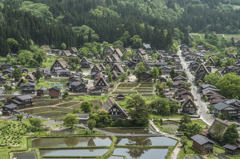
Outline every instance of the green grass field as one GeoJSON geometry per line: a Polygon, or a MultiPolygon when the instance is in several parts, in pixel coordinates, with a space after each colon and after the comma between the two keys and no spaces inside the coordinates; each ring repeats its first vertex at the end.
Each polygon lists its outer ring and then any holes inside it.
{"type": "MultiPolygon", "coordinates": [[[[220,41],[223,36],[224,35],[224,36],[227,40],[231,40],[232,37],[236,38],[240,38],[240,34],[217,34],[216,35],[219,39],[220,41]]],[[[203,38],[204,38],[205,34],[203,33],[190,33],[193,37],[194,39],[203,38]]]]}

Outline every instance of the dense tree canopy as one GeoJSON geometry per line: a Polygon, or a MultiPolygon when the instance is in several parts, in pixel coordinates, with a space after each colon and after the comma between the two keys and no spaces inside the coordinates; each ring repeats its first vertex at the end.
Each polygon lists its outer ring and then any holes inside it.
{"type": "Polygon", "coordinates": [[[240,97],[240,76],[235,73],[231,73],[224,75],[224,77],[216,83],[216,87],[220,89],[221,93],[226,97],[230,99],[233,98],[239,99],[240,97]]]}

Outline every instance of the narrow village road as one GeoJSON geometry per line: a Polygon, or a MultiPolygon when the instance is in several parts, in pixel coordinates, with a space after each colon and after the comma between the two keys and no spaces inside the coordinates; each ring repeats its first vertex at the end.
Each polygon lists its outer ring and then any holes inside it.
{"type": "Polygon", "coordinates": [[[202,100],[200,94],[196,91],[198,90],[194,82],[194,77],[190,72],[188,68],[187,62],[185,61],[181,55],[181,50],[179,50],[177,54],[179,55],[183,68],[185,71],[189,79],[189,82],[192,84],[191,91],[194,97],[194,99],[196,99],[198,100],[194,102],[197,104],[199,111],[198,109],[199,116],[200,114],[200,119],[202,119],[206,124],[210,126],[214,121],[214,115],[207,113],[208,110],[207,107],[206,103],[202,100]]]}

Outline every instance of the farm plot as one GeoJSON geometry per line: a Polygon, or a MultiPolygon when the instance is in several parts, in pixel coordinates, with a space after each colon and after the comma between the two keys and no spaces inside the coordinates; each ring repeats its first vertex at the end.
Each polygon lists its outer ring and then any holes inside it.
{"type": "Polygon", "coordinates": [[[153,87],[154,85],[154,83],[143,83],[138,87],[153,87]]]}
{"type": "Polygon", "coordinates": [[[72,109],[68,108],[51,107],[50,107],[45,107],[41,108],[33,108],[22,110],[19,111],[22,112],[30,114],[36,115],[40,113],[54,112],[55,110],[55,112],[58,111],[64,113],[72,113],[72,109]]]}
{"type": "Polygon", "coordinates": [[[172,133],[176,133],[176,132],[179,127],[179,125],[175,124],[163,124],[162,127],[166,130],[171,132],[172,133]]]}
{"type": "Polygon", "coordinates": [[[102,100],[89,100],[88,102],[92,103],[93,106],[99,105],[100,106],[104,105],[103,104],[102,100]]]}
{"type": "Polygon", "coordinates": [[[133,90],[118,90],[118,89],[111,94],[137,94],[137,91],[133,90]]]}
{"type": "Polygon", "coordinates": [[[7,122],[9,123],[5,123],[0,129],[0,145],[3,146],[19,146],[21,144],[22,140],[22,139],[21,135],[25,135],[26,133],[30,132],[30,127],[26,124],[22,122],[17,122],[19,123],[13,122],[7,122]]]}
{"type": "Polygon", "coordinates": [[[121,83],[118,87],[118,88],[121,87],[135,87],[139,85],[141,83],[121,83]]]}
{"type": "Polygon", "coordinates": [[[69,102],[65,103],[62,104],[56,106],[58,107],[68,107],[78,104],[80,102],[69,102]]]}
{"type": "Polygon", "coordinates": [[[41,101],[38,101],[32,104],[37,107],[42,106],[55,105],[61,102],[58,100],[45,100],[41,101]]]}

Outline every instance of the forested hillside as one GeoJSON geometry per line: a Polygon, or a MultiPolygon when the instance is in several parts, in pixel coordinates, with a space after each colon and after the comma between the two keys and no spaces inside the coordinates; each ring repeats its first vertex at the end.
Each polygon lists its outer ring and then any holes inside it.
{"type": "Polygon", "coordinates": [[[143,42],[151,44],[153,48],[160,49],[169,49],[175,43],[189,43],[188,32],[208,32],[217,31],[217,33],[239,33],[240,21],[239,10],[231,6],[234,5],[239,5],[237,0],[145,0],[27,0],[13,0],[9,1],[5,0],[0,0],[0,33],[0,52],[5,55],[8,51],[9,43],[7,43],[7,38],[14,38],[19,44],[19,49],[28,49],[31,40],[40,45],[47,44],[57,48],[64,42],[68,47],[74,46],[81,47],[85,42],[91,42],[95,41],[100,42],[106,41],[110,43],[120,40],[123,42],[125,47],[132,45],[131,38],[135,37],[136,41],[140,38],[143,42]],[[88,34],[92,34],[90,41],[88,39],[88,34]]]}

